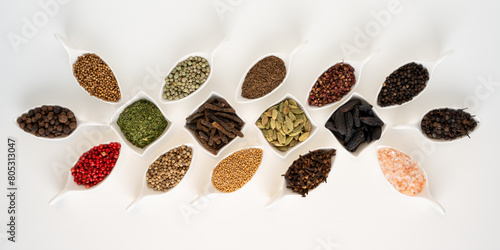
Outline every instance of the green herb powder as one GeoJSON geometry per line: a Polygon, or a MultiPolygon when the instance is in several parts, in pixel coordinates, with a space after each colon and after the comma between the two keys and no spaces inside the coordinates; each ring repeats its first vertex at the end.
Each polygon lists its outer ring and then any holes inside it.
{"type": "Polygon", "coordinates": [[[140,148],[143,148],[156,140],[163,132],[167,128],[168,123],[156,105],[149,101],[144,99],[141,99],[126,107],[119,117],[117,123],[126,139],[134,145],[140,148]]]}

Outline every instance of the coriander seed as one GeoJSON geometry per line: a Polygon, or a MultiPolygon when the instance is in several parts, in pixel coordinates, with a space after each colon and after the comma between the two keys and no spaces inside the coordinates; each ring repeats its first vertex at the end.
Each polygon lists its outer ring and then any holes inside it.
{"type": "Polygon", "coordinates": [[[118,102],[121,98],[120,87],[119,89],[118,83],[111,69],[100,57],[95,54],[88,53],[78,57],[78,58],[73,67],[73,73],[79,84],[91,95],[108,102],[118,102]]]}

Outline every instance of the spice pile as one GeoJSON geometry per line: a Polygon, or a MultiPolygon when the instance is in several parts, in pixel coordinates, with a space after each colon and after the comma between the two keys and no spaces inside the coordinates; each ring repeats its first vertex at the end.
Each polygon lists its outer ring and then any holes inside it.
{"type": "Polygon", "coordinates": [[[222,192],[227,193],[233,192],[241,188],[251,179],[258,169],[262,161],[263,155],[263,150],[256,148],[246,148],[238,151],[220,161],[213,171],[211,180],[213,187],[222,192]]]}
{"type": "Polygon", "coordinates": [[[477,125],[477,123],[474,119],[472,115],[466,112],[461,109],[456,110],[447,108],[442,108],[440,109],[435,109],[428,112],[423,118],[421,122],[421,128],[424,134],[428,137],[432,139],[445,140],[453,140],[465,136],[469,136],[469,132],[473,131],[477,125]]]}
{"type": "Polygon", "coordinates": [[[245,137],[241,131],[244,122],[238,116],[233,108],[229,105],[225,99],[213,97],[200,106],[196,112],[186,118],[186,127],[191,130],[192,130],[195,136],[204,147],[213,154],[216,155],[219,150],[233,140],[236,136],[245,137]]]}
{"type": "Polygon", "coordinates": [[[308,138],[312,128],[311,123],[305,114],[303,110],[299,108],[296,101],[292,99],[287,99],[273,106],[263,113],[256,123],[256,125],[261,131],[266,140],[280,151],[285,151],[301,142],[305,141],[308,138]]]}
{"type": "Polygon", "coordinates": [[[379,106],[384,107],[398,104],[400,105],[411,100],[421,92],[426,86],[426,84],[429,79],[429,71],[421,65],[414,62],[402,66],[393,72],[388,76],[383,84],[378,96],[377,102],[379,106]]]}
{"type": "Polygon", "coordinates": [[[87,152],[84,153],[79,159],[75,166],[71,169],[71,173],[74,178],[74,182],[79,185],[84,185],[88,188],[98,184],[112,171],[119,156],[121,146],[120,143],[112,142],[112,143],[95,146],[87,152]]]}
{"type": "Polygon", "coordinates": [[[246,76],[242,85],[242,91],[241,96],[248,99],[254,99],[262,97],[273,91],[276,88],[282,83],[286,75],[286,69],[285,64],[281,58],[274,56],[269,56],[264,58],[255,64],[249,71],[246,76]]]}
{"type": "Polygon", "coordinates": [[[378,150],[377,153],[379,164],[385,177],[394,188],[401,193],[408,196],[414,196],[420,193],[426,183],[425,173],[420,166],[419,163],[404,153],[392,148],[385,147],[378,150]]]}
{"type": "Polygon", "coordinates": [[[73,112],[66,108],[58,106],[48,105],[43,105],[43,106],[32,109],[17,118],[17,122],[20,128],[27,132],[39,137],[49,137],[47,138],[65,137],[72,133],[77,128],[77,121],[73,112]]]}
{"type": "Polygon", "coordinates": [[[121,98],[120,87],[119,89],[118,83],[111,69],[100,57],[95,54],[86,54],[79,56],[73,67],[73,73],[80,85],[91,95],[108,102],[118,102],[121,98]]]}
{"type": "Polygon", "coordinates": [[[287,183],[287,188],[292,189],[292,191],[301,194],[304,198],[308,193],[308,192],[316,187],[323,182],[325,182],[331,169],[332,163],[332,158],[336,152],[335,148],[328,150],[315,150],[303,156],[299,156],[299,159],[295,160],[289,168],[284,176],[287,183]]]}
{"type": "Polygon", "coordinates": [[[155,104],[145,99],[141,99],[127,106],[119,116],[117,123],[121,131],[127,140],[132,144],[142,149],[156,140],[161,135],[168,125],[167,121],[161,112],[155,104]]]}
{"type": "Polygon", "coordinates": [[[192,56],[187,59],[177,64],[176,66],[169,74],[165,79],[165,83],[162,95],[163,99],[174,100],[178,100],[183,98],[187,96],[196,90],[207,80],[210,73],[210,67],[208,62],[205,58],[197,56],[192,56]]]}
{"type": "Polygon", "coordinates": [[[369,143],[372,141],[380,139],[382,130],[384,124],[382,120],[375,116],[372,110],[372,105],[358,99],[352,99],[344,104],[334,112],[324,126],[330,130],[343,146],[350,152],[355,152],[361,143],[369,143]]]}
{"type": "Polygon", "coordinates": [[[174,187],[180,182],[185,175],[190,166],[192,158],[192,148],[187,146],[183,145],[172,149],[166,153],[158,157],[155,162],[150,165],[146,174],[146,179],[148,187],[153,189],[156,191],[163,191],[165,192],[174,187]]]}
{"type": "Polygon", "coordinates": [[[343,63],[337,63],[326,71],[319,77],[309,93],[308,102],[309,106],[318,106],[320,107],[327,104],[339,101],[341,98],[349,92],[356,81],[354,73],[354,69],[351,65],[343,63]]]}

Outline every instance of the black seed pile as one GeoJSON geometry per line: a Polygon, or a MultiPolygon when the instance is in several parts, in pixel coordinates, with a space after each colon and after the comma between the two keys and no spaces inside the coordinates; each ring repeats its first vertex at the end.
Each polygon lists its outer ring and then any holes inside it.
{"type": "Polygon", "coordinates": [[[330,130],[343,146],[350,152],[355,152],[362,143],[368,143],[380,139],[382,131],[383,121],[377,117],[375,115],[372,110],[372,105],[358,99],[352,99],[343,105],[334,112],[324,126],[330,130]]]}
{"type": "Polygon", "coordinates": [[[334,148],[329,150],[315,150],[303,156],[301,156],[296,160],[291,165],[284,176],[287,184],[287,188],[292,189],[293,192],[300,193],[304,198],[308,193],[308,192],[316,187],[323,182],[325,182],[331,169],[332,163],[332,158],[336,152],[334,148]]]}
{"type": "Polygon", "coordinates": [[[32,109],[17,118],[17,122],[20,128],[27,132],[39,137],[46,137],[50,138],[65,137],[72,133],[77,128],[77,121],[73,112],[65,107],[49,105],[43,105],[43,106],[32,109]]]}
{"type": "Polygon", "coordinates": [[[411,100],[423,90],[426,86],[426,84],[429,79],[429,71],[421,65],[414,62],[402,66],[393,72],[388,76],[383,84],[382,88],[378,94],[377,104],[382,107],[397,105],[400,105],[411,100]]]}
{"type": "Polygon", "coordinates": [[[473,117],[474,116],[466,112],[461,109],[456,110],[456,109],[443,108],[441,109],[435,109],[428,112],[423,118],[421,122],[421,128],[424,134],[428,137],[432,139],[445,140],[453,140],[465,136],[469,136],[469,133],[474,130],[477,125],[477,123],[473,117]]]}

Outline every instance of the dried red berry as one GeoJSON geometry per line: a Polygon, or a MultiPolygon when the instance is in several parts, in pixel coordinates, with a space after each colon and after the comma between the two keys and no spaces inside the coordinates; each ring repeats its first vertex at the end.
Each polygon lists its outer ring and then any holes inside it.
{"type": "Polygon", "coordinates": [[[87,152],[83,153],[79,160],[71,170],[72,174],[74,177],[74,182],[80,185],[85,185],[86,188],[89,188],[99,183],[108,175],[109,175],[115,165],[119,155],[121,146],[119,143],[112,142],[108,144],[103,144],[94,147],[87,152]]]}
{"type": "Polygon", "coordinates": [[[355,83],[354,69],[351,65],[343,63],[338,63],[331,67],[326,71],[319,77],[309,93],[308,102],[310,106],[321,106],[338,101],[351,90],[351,88],[355,83]]]}

